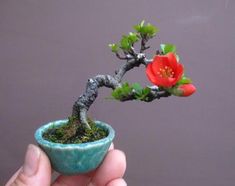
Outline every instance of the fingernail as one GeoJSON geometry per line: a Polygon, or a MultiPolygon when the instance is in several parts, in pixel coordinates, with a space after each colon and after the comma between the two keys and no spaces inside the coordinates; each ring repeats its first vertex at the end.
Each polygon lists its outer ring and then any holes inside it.
{"type": "Polygon", "coordinates": [[[25,159],[23,167],[23,172],[26,176],[30,176],[34,175],[37,171],[40,157],[40,152],[39,148],[31,144],[30,144],[27,149],[26,156],[25,154],[25,159]]]}
{"type": "Polygon", "coordinates": [[[114,148],[114,144],[112,142],[109,148],[109,150],[113,150],[114,148]]]}

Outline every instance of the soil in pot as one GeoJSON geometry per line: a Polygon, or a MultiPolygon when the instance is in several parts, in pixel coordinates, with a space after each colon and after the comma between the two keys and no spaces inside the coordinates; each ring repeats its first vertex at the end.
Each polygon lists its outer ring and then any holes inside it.
{"type": "Polygon", "coordinates": [[[61,127],[53,127],[49,129],[43,134],[43,138],[48,141],[55,142],[53,143],[70,144],[77,144],[90,142],[98,140],[104,138],[108,136],[108,132],[106,130],[99,127],[90,119],[88,121],[91,128],[91,129],[86,128],[84,125],[80,124],[78,119],[73,117],[69,117],[68,124],[60,126],[61,127]]]}

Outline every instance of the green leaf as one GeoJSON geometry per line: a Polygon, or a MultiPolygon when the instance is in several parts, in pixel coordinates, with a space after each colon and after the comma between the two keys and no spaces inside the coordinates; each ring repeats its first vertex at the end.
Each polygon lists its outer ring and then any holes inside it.
{"type": "Polygon", "coordinates": [[[134,89],[137,94],[141,94],[142,93],[142,89],[143,89],[141,85],[138,83],[133,83],[131,87],[134,89]]]}
{"type": "Polygon", "coordinates": [[[143,27],[144,32],[143,30],[144,34],[150,35],[148,36],[152,37],[155,36],[158,31],[158,28],[154,26],[149,23],[147,25],[143,27]]]}
{"type": "Polygon", "coordinates": [[[143,27],[145,22],[145,20],[142,20],[140,24],[140,27],[143,27]]]}
{"type": "Polygon", "coordinates": [[[178,89],[178,86],[174,86],[170,88],[166,88],[165,90],[169,93],[175,96],[181,96],[182,94],[182,90],[178,89]]]}
{"type": "Polygon", "coordinates": [[[123,83],[121,87],[115,89],[112,93],[112,97],[117,100],[126,100],[124,99],[129,97],[129,96],[134,94],[135,99],[142,101],[144,101],[148,100],[149,92],[150,94],[151,90],[149,87],[142,88],[142,86],[138,83],[134,83],[131,85],[130,85],[126,82],[127,83],[123,83]]]}
{"type": "Polygon", "coordinates": [[[128,83],[126,82],[127,83],[123,83],[121,87],[115,89],[112,93],[112,95],[115,99],[120,100],[124,99],[125,97],[129,96],[129,95],[132,91],[132,89],[128,83]]]}
{"type": "Polygon", "coordinates": [[[160,47],[163,53],[166,54],[170,52],[176,53],[176,46],[172,44],[161,44],[160,47]]]}
{"type": "Polygon", "coordinates": [[[120,90],[118,88],[114,90],[111,95],[112,95],[112,97],[118,100],[120,100],[120,90]]]}
{"type": "Polygon", "coordinates": [[[123,94],[127,95],[128,94],[132,91],[132,89],[127,82],[123,84],[122,88],[123,94]]]}
{"type": "Polygon", "coordinates": [[[139,25],[134,25],[133,27],[135,31],[139,33],[141,29],[141,26],[139,25]]]}
{"type": "Polygon", "coordinates": [[[145,20],[142,20],[140,24],[134,25],[133,27],[139,34],[144,26],[145,22],[145,20]]]}
{"type": "Polygon", "coordinates": [[[128,37],[124,35],[123,35],[121,40],[120,43],[120,47],[124,50],[129,50],[131,47],[131,43],[129,41],[128,37]]]}
{"type": "Polygon", "coordinates": [[[140,92],[135,95],[136,99],[143,101],[147,100],[148,98],[148,96],[151,90],[149,87],[145,87],[144,89],[143,87],[141,91],[138,91],[140,92]]]}
{"type": "Polygon", "coordinates": [[[131,44],[133,44],[139,40],[139,37],[137,33],[134,33],[130,32],[128,36],[128,39],[131,44]]]}
{"type": "Polygon", "coordinates": [[[143,94],[144,96],[145,94],[145,96],[149,94],[151,91],[152,90],[148,87],[146,87],[142,90],[143,94]]]}
{"type": "Polygon", "coordinates": [[[109,44],[108,46],[110,47],[112,52],[117,53],[119,49],[119,46],[116,44],[109,44]]]}
{"type": "Polygon", "coordinates": [[[184,84],[188,84],[192,83],[192,80],[189,78],[185,76],[183,76],[177,83],[177,85],[184,84]]]}
{"type": "Polygon", "coordinates": [[[145,21],[143,20],[140,24],[136,25],[133,27],[136,31],[138,34],[139,32],[142,37],[146,37],[147,36],[151,38],[152,37],[156,35],[156,34],[159,30],[158,28],[153,25],[149,23],[148,22],[145,26],[145,21]]]}

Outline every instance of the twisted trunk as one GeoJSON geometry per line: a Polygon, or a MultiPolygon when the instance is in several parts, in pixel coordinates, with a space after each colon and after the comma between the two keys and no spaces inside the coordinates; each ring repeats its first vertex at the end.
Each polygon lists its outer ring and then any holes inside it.
{"type": "MultiPolygon", "coordinates": [[[[98,96],[98,89],[101,87],[105,87],[114,89],[120,87],[122,78],[125,74],[128,71],[135,67],[139,67],[142,64],[146,66],[151,60],[146,59],[145,54],[141,53],[135,53],[133,50],[133,57],[132,59],[128,58],[126,63],[124,63],[116,72],[115,70],[115,75],[111,76],[112,75],[98,75],[92,78],[88,79],[85,92],[80,96],[74,104],[73,107],[72,116],[79,118],[81,124],[84,124],[87,128],[91,128],[90,127],[87,120],[87,113],[90,107],[98,96]]],[[[156,88],[156,86],[151,86],[151,91],[148,96],[148,101],[151,101],[155,99],[159,99],[162,97],[166,97],[170,95],[169,93],[156,88]]],[[[135,99],[135,92],[134,92],[123,100],[120,101],[126,101],[135,99]]]]}

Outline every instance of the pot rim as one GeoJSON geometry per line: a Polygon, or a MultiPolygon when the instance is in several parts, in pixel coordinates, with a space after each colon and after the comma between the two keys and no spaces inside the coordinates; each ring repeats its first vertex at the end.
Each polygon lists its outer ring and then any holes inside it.
{"type": "Polygon", "coordinates": [[[108,124],[101,121],[95,120],[95,123],[108,131],[108,136],[99,140],[93,141],[94,142],[89,142],[77,144],[67,144],[55,143],[44,139],[42,136],[43,133],[54,125],[54,126],[58,126],[66,124],[68,121],[68,119],[61,119],[63,120],[59,120],[53,121],[43,125],[37,129],[34,135],[35,138],[38,144],[45,147],[57,149],[78,149],[91,148],[94,146],[101,146],[105,143],[112,141],[114,139],[115,133],[114,129],[108,124]]]}

